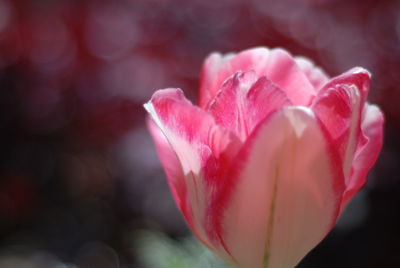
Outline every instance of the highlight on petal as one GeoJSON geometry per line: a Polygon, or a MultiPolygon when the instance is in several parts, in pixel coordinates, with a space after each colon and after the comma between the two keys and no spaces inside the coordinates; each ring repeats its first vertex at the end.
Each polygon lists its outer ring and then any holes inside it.
{"type": "Polygon", "coordinates": [[[253,70],[257,77],[265,76],[284,91],[291,102],[297,105],[308,105],[311,99],[315,94],[314,87],[290,54],[284,50],[278,48],[270,50],[266,48],[260,47],[244,51],[232,57],[228,57],[223,63],[222,67],[218,66],[216,75],[214,69],[207,71],[209,65],[205,65],[205,73],[210,73],[214,74],[212,80],[207,78],[206,82],[202,82],[203,86],[200,92],[200,106],[205,107],[217,94],[225,80],[229,78],[233,74],[239,71],[246,71],[253,70]]]}
{"type": "Polygon", "coordinates": [[[243,268],[252,267],[286,268],[293,267],[325,236],[330,229],[338,214],[342,192],[344,188],[343,176],[334,169],[327,142],[312,111],[304,107],[286,107],[266,118],[249,138],[239,155],[235,165],[236,169],[232,171],[231,176],[237,176],[233,194],[227,205],[221,220],[224,232],[224,239],[238,266],[243,268]]]}

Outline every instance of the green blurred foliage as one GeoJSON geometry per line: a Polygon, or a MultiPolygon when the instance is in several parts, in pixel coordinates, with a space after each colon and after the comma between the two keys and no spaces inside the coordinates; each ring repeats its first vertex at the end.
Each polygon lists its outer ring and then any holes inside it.
{"type": "Polygon", "coordinates": [[[192,236],[176,240],[170,238],[162,233],[146,231],[142,231],[135,235],[136,239],[134,241],[138,260],[142,268],[231,268],[201,244],[192,236]]]}

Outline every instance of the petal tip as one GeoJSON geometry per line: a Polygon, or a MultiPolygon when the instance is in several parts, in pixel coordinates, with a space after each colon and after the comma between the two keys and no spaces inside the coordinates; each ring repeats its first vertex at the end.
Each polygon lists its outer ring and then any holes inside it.
{"type": "Polygon", "coordinates": [[[366,69],[362,67],[356,67],[352,69],[352,73],[355,74],[363,74],[365,75],[370,79],[372,76],[371,72],[366,69]]]}

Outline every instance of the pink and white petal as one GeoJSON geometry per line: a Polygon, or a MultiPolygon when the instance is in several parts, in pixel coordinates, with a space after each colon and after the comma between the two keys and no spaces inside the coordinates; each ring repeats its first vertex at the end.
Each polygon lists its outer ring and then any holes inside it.
{"type": "MultiPolygon", "coordinates": [[[[215,192],[220,190],[224,182],[219,180],[223,173],[227,170],[233,156],[241,145],[237,138],[229,131],[218,126],[211,115],[197,107],[192,105],[184,96],[180,89],[167,89],[157,91],[153,96],[150,102],[145,104],[145,108],[149,113],[153,120],[164,136],[172,151],[176,154],[176,158],[179,162],[182,169],[183,178],[186,188],[187,201],[190,205],[190,211],[189,215],[191,220],[190,226],[195,234],[205,245],[225,259],[229,260],[229,255],[225,250],[223,242],[219,236],[211,236],[207,226],[209,213],[210,201],[215,194],[215,192]]],[[[162,154],[171,153],[168,148],[162,147],[162,154]]],[[[156,143],[166,142],[157,137],[156,143]]],[[[173,173],[170,169],[168,173],[173,173]]]]}
{"type": "Polygon", "coordinates": [[[230,53],[223,55],[219,54],[221,53],[211,53],[206,59],[203,65],[200,78],[199,104],[200,107],[205,108],[215,95],[215,92],[213,91],[211,86],[218,72],[226,62],[232,58],[236,54],[230,53]]]}
{"type": "Polygon", "coordinates": [[[221,67],[217,74],[211,82],[208,87],[210,99],[214,98],[225,80],[233,74],[239,71],[247,71],[251,70],[255,71],[257,77],[265,76],[282,89],[293,103],[297,105],[308,105],[315,92],[314,88],[291,55],[287,52],[281,49],[274,49],[270,50],[266,48],[260,47],[243,51],[230,59],[221,67]]]}
{"type": "Polygon", "coordinates": [[[291,102],[283,91],[270,80],[264,76],[259,78],[257,82],[252,85],[246,96],[247,125],[251,133],[258,125],[261,122],[272,113],[286,106],[292,105],[291,102]]]}
{"type": "Polygon", "coordinates": [[[320,68],[316,66],[313,62],[308,59],[304,57],[295,57],[295,60],[297,64],[306,76],[317,92],[322,88],[322,86],[326,84],[329,80],[329,76],[320,68]]]}
{"type": "Polygon", "coordinates": [[[225,241],[238,266],[244,268],[253,267],[286,268],[293,267],[315,246],[321,241],[330,229],[338,214],[341,197],[344,187],[343,177],[333,166],[327,142],[316,118],[310,109],[303,107],[286,107],[269,117],[262,123],[252,135],[239,155],[232,176],[238,175],[232,198],[227,205],[222,219],[225,241]]]}
{"type": "Polygon", "coordinates": [[[266,117],[272,112],[286,106],[292,104],[283,91],[264,76],[256,80],[257,78],[252,70],[247,72],[238,72],[226,81],[217,95],[209,104],[207,109],[213,116],[218,124],[232,130],[240,140],[245,141],[256,126],[266,117]]]}
{"type": "Polygon", "coordinates": [[[305,106],[309,105],[310,101],[315,94],[315,90],[305,75],[295,62],[293,58],[289,53],[284,50],[280,49],[271,50],[270,58],[267,63],[269,63],[260,72],[264,74],[272,81],[280,87],[286,94],[293,104],[305,106]]]}
{"type": "Polygon", "coordinates": [[[218,143],[223,146],[226,146],[224,150],[216,149],[222,152],[219,155],[215,154],[212,155],[203,170],[204,176],[206,180],[206,185],[208,190],[207,195],[207,209],[205,215],[204,223],[206,232],[209,239],[212,243],[214,248],[213,248],[220,257],[229,262],[232,258],[228,248],[223,237],[223,230],[219,220],[222,213],[223,213],[225,201],[231,196],[234,184],[234,178],[227,176],[227,172],[234,163],[232,160],[235,158],[242,145],[238,138],[229,132],[220,132],[215,136],[222,139],[218,143]]]}
{"type": "Polygon", "coordinates": [[[371,75],[369,71],[361,67],[355,67],[344,73],[331,79],[324,87],[327,88],[334,87],[338,85],[341,85],[354,86],[358,88],[361,96],[361,103],[367,102],[366,101],[370,85],[371,75]]]}
{"type": "Polygon", "coordinates": [[[240,140],[244,141],[248,136],[250,131],[248,128],[247,123],[248,119],[246,105],[246,95],[251,86],[253,85],[256,80],[255,72],[250,71],[246,72],[237,72],[225,82],[215,98],[208,104],[207,110],[214,118],[218,125],[220,125],[233,131],[238,136],[240,140]]]}
{"type": "Polygon", "coordinates": [[[149,102],[144,105],[157,127],[161,130],[176,156],[181,165],[186,187],[188,201],[191,205],[191,212],[192,228],[201,241],[211,248],[212,246],[207,237],[204,226],[204,221],[207,198],[207,190],[203,176],[202,170],[212,153],[210,149],[207,145],[209,131],[215,124],[212,117],[197,107],[193,106],[184,96],[180,89],[166,89],[157,91],[149,102]]]}
{"type": "Polygon", "coordinates": [[[208,141],[208,133],[210,129],[216,125],[212,116],[194,105],[184,97],[183,93],[180,89],[168,88],[170,89],[159,90],[154,93],[150,101],[143,106],[149,113],[152,119],[164,134],[177,154],[185,173],[192,171],[197,174],[200,173],[204,159],[202,159],[200,153],[202,146],[207,145],[208,141]]]}
{"type": "Polygon", "coordinates": [[[348,182],[350,175],[350,171],[354,154],[360,137],[360,123],[362,111],[362,103],[360,91],[355,85],[339,84],[329,85],[320,90],[311,107],[314,112],[326,129],[335,145],[342,159],[343,167],[343,172],[346,179],[348,182]]]}
{"type": "Polygon", "coordinates": [[[351,179],[350,180],[345,191],[342,203],[342,210],[345,208],[352,198],[366,182],[366,178],[368,173],[376,161],[383,144],[383,129],[384,117],[378,106],[366,104],[364,110],[361,128],[363,134],[367,139],[366,144],[360,144],[355,154],[353,162],[351,179]]]}

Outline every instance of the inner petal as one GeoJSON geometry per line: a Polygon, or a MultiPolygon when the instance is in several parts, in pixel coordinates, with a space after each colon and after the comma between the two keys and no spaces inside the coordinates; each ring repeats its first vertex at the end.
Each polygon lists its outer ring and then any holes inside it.
{"type": "Polygon", "coordinates": [[[286,106],[292,104],[285,94],[281,89],[265,76],[258,79],[252,70],[247,72],[237,72],[225,82],[215,99],[210,103],[207,109],[215,119],[216,123],[232,130],[240,140],[245,141],[257,125],[272,112],[286,106]]]}
{"type": "MultiPolygon", "coordinates": [[[[260,47],[243,51],[234,56],[231,55],[223,60],[219,60],[217,64],[213,64],[214,68],[209,67],[208,60],[204,69],[212,68],[207,72],[203,72],[209,75],[201,78],[207,80],[202,82],[200,94],[200,106],[205,107],[217,95],[223,83],[232,75],[240,71],[247,71],[252,70],[256,73],[256,77],[265,76],[282,89],[290,100],[296,105],[308,106],[316,91],[312,83],[293,57],[287,52],[281,49],[274,49],[270,50],[266,48],[260,47]]],[[[214,57],[210,62],[214,62],[217,58],[214,57]]]]}

